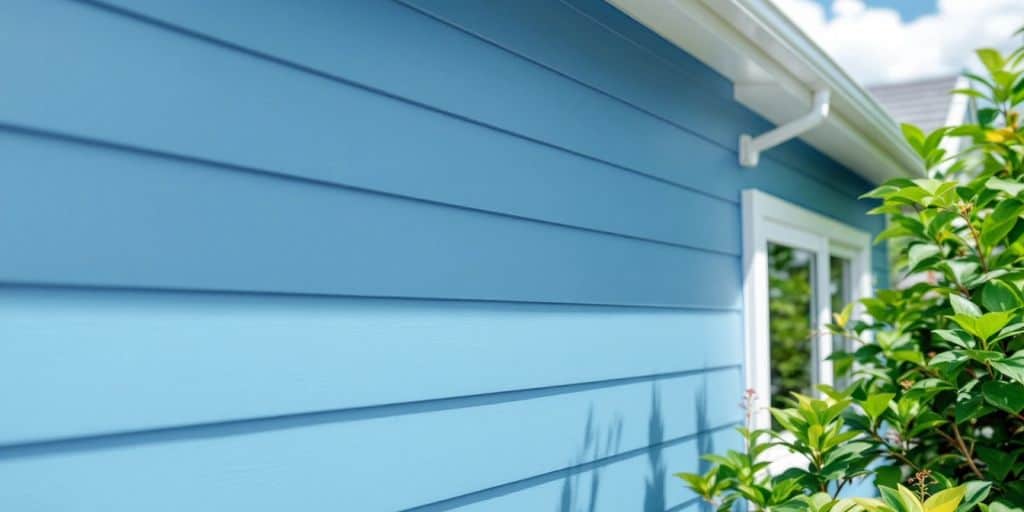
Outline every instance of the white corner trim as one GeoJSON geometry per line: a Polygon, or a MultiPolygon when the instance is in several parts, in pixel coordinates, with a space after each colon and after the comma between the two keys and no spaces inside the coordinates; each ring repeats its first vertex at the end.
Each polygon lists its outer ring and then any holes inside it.
{"type": "MultiPolygon", "coordinates": [[[[769,411],[771,388],[769,312],[769,277],[767,248],[769,241],[810,251],[815,254],[815,294],[816,330],[819,334],[812,351],[818,364],[811,370],[816,383],[832,384],[832,363],[824,359],[832,352],[832,339],[825,326],[831,321],[829,258],[834,255],[850,260],[851,286],[851,299],[855,301],[870,296],[872,291],[871,266],[871,238],[869,234],[832,219],[797,206],[757,190],[743,190],[742,199],[745,336],[745,371],[747,386],[757,392],[759,406],[752,416],[754,428],[768,428],[772,424],[769,411]]],[[[861,312],[855,311],[855,319],[861,312]]]]}

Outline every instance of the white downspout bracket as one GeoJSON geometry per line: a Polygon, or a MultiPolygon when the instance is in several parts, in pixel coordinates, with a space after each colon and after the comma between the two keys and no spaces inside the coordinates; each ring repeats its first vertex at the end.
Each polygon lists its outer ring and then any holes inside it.
{"type": "Polygon", "coordinates": [[[802,134],[816,126],[825,120],[829,114],[830,106],[830,91],[825,89],[814,91],[812,108],[808,113],[801,117],[756,137],[745,134],[740,136],[739,147],[739,156],[741,167],[754,167],[758,165],[760,153],[785,142],[802,134]]]}

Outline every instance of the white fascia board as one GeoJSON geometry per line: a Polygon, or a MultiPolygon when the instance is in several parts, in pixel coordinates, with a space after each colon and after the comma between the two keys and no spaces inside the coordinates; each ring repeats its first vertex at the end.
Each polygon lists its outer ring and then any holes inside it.
{"type": "Polygon", "coordinates": [[[782,124],[804,114],[810,105],[813,91],[826,88],[832,93],[832,113],[822,125],[806,133],[801,139],[872,182],[880,182],[893,177],[918,177],[924,174],[920,160],[904,140],[897,125],[874,99],[855,82],[767,0],[606,0],[616,7],[733,81],[735,99],[773,123],[782,124]]]}

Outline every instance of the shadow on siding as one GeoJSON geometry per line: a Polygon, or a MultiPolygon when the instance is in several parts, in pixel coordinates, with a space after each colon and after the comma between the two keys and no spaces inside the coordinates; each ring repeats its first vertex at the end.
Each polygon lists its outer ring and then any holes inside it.
{"type": "MultiPolygon", "coordinates": [[[[650,461],[652,479],[647,481],[644,512],[679,512],[697,503],[699,512],[713,512],[713,507],[708,503],[698,499],[691,499],[670,508],[666,508],[666,485],[682,485],[682,481],[673,477],[666,483],[667,477],[665,468],[661,458],[660,451],[652,450],[650,461]]],[[[697,426],[697,435],[698,457],[715,451],[712,435],[714,427],[708,422],[706,377],[700,388],[695,391],[695,408],[694,412],[697,426]]],[[[651,434],[652,445],[655,438],[655,416],[660,423],[660,404],[652,409],[651,434]]],[[[697,472],[704,473],[710,469],[711,463],[700,458],[697,465],[697,472]]]]}
{"type": "MultiPolygon", "coordinates": [[[[560,500],[556,511],[561,512],[596,512],[598,491],[600,487],[601,468],[597,467],[586,473],[575,473],[564,476],[560,500]],[[586,478],[590,481],[586,483],[582,478],[586,478]]],[[[601,432],[595,425],[593,406],[591,407],[585,427],[582,446],[570,465],[575,466],[588,461],[598,460],[619,452],[623,424],[621,417],[617,417],[605,432],[601,432]]]]}

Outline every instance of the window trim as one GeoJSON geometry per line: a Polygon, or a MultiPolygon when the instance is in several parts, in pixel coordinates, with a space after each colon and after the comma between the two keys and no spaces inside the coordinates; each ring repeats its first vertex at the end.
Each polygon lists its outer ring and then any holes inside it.
{"type": "MultiPolygon", "coordinates": [[[[745,371],[747,387],[756,391],[759,404],[751,416],[754,428],[769,428],[771,424],[770,411],[770,380],[769,287],[767,245],[771,242],[813,251],[815,255],[815,282],[816,330],[822,334],[816,338],[815,354],[819,361],[813,371],[818,383],[830,384],[832,380],[832,363],[824,359],[832,350],[832,338],[825,327],[831,320],[829,260],[832,255],[850,260],[850,298],[854,301],[871,296],[872,290],[871,259],[871,236],[867,233],[755,189],[747,189],[742,192],[744,321],[745,325],[745,371]]],[[[859,305],[854,312],[854,319],[863,314],[859,305]]]]}

